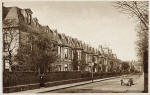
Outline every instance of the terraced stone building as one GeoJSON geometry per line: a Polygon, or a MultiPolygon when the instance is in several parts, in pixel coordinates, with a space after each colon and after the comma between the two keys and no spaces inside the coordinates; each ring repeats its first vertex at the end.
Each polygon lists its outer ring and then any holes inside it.
{"type": "Polygon", "coordinates": [[[15,54],[17,54],[17,50],[21,45],[30,44],[29,36],[28,35],[30,34],[30,30],[37,30],[37,32],[44,33],[48,33],[51,39],[57,47],[57,53],[59,56],[60,60],[52,64],[52,71],[73,71],[73,64],[72,66],[73,59],[75,55],[73,54],[77,53],[78,66],[77,71],[83,70],[83,68],[79,65],[83,63],[83,60],[85,60],[84,66],[84,71],[92,71],[92,66],[95,73],[96,72],[104,72],[117,71],[121,69],[121,64],[119,59],[117,59],[116,55],[112,53],[111,49],[105,48],[101,46],[96,49],[89,45],[75,38],[73,38],[64,34],[58,33],[57,30],[53,30],[51,29],[47,26],[43,26],[38,23],[38,19],[32,17],[33,12],[29,9],[23,9],[16,7],[3,7],[3,65],[3,69],[6,70],[11,71],[11,66],[18,63],[12,61],[15,54]]]}

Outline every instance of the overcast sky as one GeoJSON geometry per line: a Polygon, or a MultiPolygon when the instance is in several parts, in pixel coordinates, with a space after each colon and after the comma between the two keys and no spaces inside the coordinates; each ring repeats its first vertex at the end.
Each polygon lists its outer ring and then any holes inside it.
{"type": "Polygon", "coordinates": [[[37,17],[39,21],[39,23],[43,25],[47,25],[52,29],[57,29],[59,33],[64,33],[73,37],[81,40],[92,46],[97,48],[99,44],[100,45],[107,47],[106,46],[112,49],[113,53],[117,54],[117,57],[121,59],[122,60],[136,60],[136,47],[135,42],[137,38],[136,37],[136,33],[135,28],[136,24],[133,19],[127,15],[121,13],[113,6],[113,2],[101,2],[103,1],[95,2],[54,2],[50,1],[52,2],[10,2],[4,3],[4,6],[16,6],[22,8],[30,8],[33,12],[33,17],[37,17]]]}

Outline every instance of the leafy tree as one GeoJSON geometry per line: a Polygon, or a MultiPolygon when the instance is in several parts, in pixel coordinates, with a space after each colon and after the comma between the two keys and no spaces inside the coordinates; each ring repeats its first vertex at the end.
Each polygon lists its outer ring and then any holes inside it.
{"type": "Polygon", "coordinates": [[[78,64],[79,66],[78,61],[78,54],[76,50],[74,50],[73,53],[74,57],[73,55],[73,70],[78,70],[78,64]]]}
{"type": "Polygon", "coordinates": [[[86,65],[86,54],[83,52],[82,52],[80,65],[80,69],[81,71],[85,71],[86,65]]]}
{"type": "Polygon", "coordinates": [[[43,33],[43,34],[38,35],[34,36],[35,35],[29,34],[29,36],[30,44],[24,45],[23,45],[18,49],[18,53],[15,57],[18,62],[33,67],[32,69],[37,70],[39,70],[40,73],[42,73],[46,72],[51,64],[55,62],[58,58],[56,50],[56,48],[51,40],[52,39],[49,39],[48,35],[43,33]]]}
{"type": "Polygon", "coordinates": [[[112,72],[116,69],[113,62],[111,60],[110,62],[110,71],[112,72]]]}
{"type": "Polygon", "coordinates": [[[130,67],[128,62],[122,62],[122,71],[124,72],[128,72],[128,71],[130,67]]]}

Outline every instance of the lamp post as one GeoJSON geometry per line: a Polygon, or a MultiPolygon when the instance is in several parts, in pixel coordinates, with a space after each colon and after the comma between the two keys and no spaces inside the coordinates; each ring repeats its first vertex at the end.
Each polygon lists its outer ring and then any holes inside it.
{"type": "Polygon", "coordinates": [[[91,66],[92,70],[91,69],[92,72],[92,84],[93,82],[93,69],[94,63],[92,61],[92,68],[91,66]]]}

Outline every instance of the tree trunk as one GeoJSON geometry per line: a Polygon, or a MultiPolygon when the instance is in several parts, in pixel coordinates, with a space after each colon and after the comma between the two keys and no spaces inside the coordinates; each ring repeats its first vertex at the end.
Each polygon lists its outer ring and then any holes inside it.
{"type": "Polygon", "coordinates": [[[41,74],[40,68],[39,67],[38,69],[39,77],[41,74]]]}
{"type": "Polygon", "coordinates": [[[148,50],[145,50],[143,58],[144,60],[143,59],[144,69],[144,92],[147,93],[148,93],[148,50]]]}

